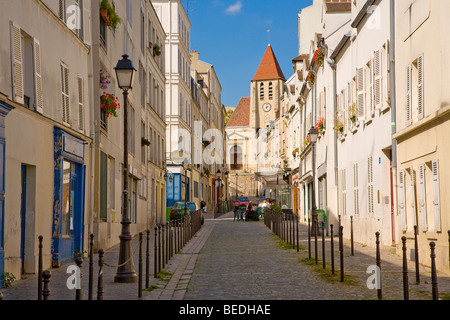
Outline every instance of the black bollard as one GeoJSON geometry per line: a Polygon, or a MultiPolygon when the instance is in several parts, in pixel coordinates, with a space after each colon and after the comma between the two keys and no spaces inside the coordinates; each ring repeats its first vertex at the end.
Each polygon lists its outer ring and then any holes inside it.
{"type": "Polygon", "coordinates": [[[98,262],[99,267],[98,276],[97,295],[97,300],[103,300],[103,292],[104,294],[103,287],[103,270],[104,262],[103,258],[104,254],[104,250],[102,249],[101,248],[98,252],[98,257],[99,255],[98,262]]]}
{"type": "Polygon", "coordinates": [[[340,260],[340,282],[344,282],[344,256],[343,237],[343,226],[340,226],[339,229],[339,242],[340,260]]]}
{"type": "Polygon", "coordinates": [[[161,268],[164,269],[165,267],[165,260],[166,262],[165,255],[165,226],[163,223],[161,226],[161,261],[161,268]]]}
{"type": "Polygon", "coordinates": [[[319,230],[318,226],[317,215],[316,216],[313,223],[314,225],[314,233],[315,249],[315,263],[317,266],[318,262],[318,234],[319,230]]]}
{"type": "Polygon", "coordinates": [[[404,300],[409,300],[409,290],[408,277],[407,258],[407,251],[406,242],[407,240],[405,236],[403,236],[402,239],[403,262],[403,284],[404,296],[404,300]]]}
{"type": "Polygon", "coordinates": [[[330,238],[331,256],[331,275],[335,275],[334,255],[334,245],[333,224],[331,224],[330,227],[330,238]]]}
{"type": "Polygon", "coordinates": [[[431,254],[431,263],[432,289],[432,294],[433,300],[439,300],[438,295],[438,288],[437,275],[436,264],[435,257],[436,259],[435,249],[436,245],[435,242],[431,242],[430,244],[431,254]]]}
{"type": "Polygon", "coordinates": [[[416,283],[418,284],[420,283],[420,279],[419,262],[419,258],[418,239],[418,227],[416,226],[414,226],[415,247],[415,263],[416,279],[416,283]]]}
{"type": "Polygon", "coordinates": [[[42,275],[43,281],[43,290],[42,292],[43,300],[49,300],[50,292],[49,288],[49,284],[51,276],[51,272],[49,270],[45,270],[42,275]]]}
{"type": "Polygon", "coordinates": [[[353,228],[353,216],[349,217],[351,218],[351,256],[354,256],[354,243],[353,228]]]}
{"type": "Polygon", "coordinates": [[[308,259],[311,259],[311,231],[310,227],[311,229],[311,224],[309,216],[308,217],[308,259]]]}
{"type": "Polygon", "coordinates": [[[79,281],[78,286],[80,288],[76,288],[76,295],[75,300],[82,300],[82,291],[81,287],[82,281],[82,272],[81,274],[82,263],[83,261],[81,257],[77,257],[75,260],[75,262],[78,268],[80,273],[79,277],[79,281]]]}
{"type": "Polygon", "coordinates": [[[158,224],[158,273],[161,272],[162,268],[162,235],[161,224],[158,224]]]}
{"type": "Polygon", "coordinates": [[[149,249],[150,243],[150,230],[147,230],[146,233],[147,233],[146,244],[146,283],[145,288],[149,288],[149,284],[150,266],[150,247],[149,249]]]}
{"type": "Polygon", "coordinates": [[[168,222],[166,222],[166,264],[168,263],[169,259],[169,255],[170,249],[169,251],[170,241],[170,227],[168,222]]]}
{"type": "Polygon", "coordinates": [[[42,250],[43,246],[42,241],[43,243],[43,236],[40,236],[38,237],[39,241],[39,249],[38,268],[38,300],[42,300],[42,279],[43,259],[43,254],[42,250]]]}
{"type": "Polygon", "coordinates": [[[323,265],[323,269],[326,269],[326,258],[325,253],[326,255],[325,248],[325,222],[323,222],[322,229],[322,253],[323,265]]]}
{"type": "Polygon", "coordinates": [[[155,233],[154,250],[154,277],[157,278],[158,270],[157,266],[158,268],[157,248],[158,230],[158,229],[156,226],[154,229],[155,233]]]}
{"type": "Polygon", "coordinates": [[[139,299],[142,298],[142,290],[143,262],[143,234],[141,231],[139,234],[139,260],[138,275],[138,297],[139,299]]]}
{"type": "Polygon", "coordinates": [[[376,232],[376,264],[378,268],[379,272],[378,277],[379,275],[380,279],[378,279],[380,286],[381,287],[377,289],[377,295],[379,300],[382,300],[382,296],[381,279],[381,266],[380,247],[380,240],[379,242],[380,233],[378,232],[376,232]]]}
{"type": "Polygon", "coordinates": [[[93,264],[94,266],[93,257],[93,245],[94,235],[92,234],[90,235],[89,254],[89,283],[88,300],[93,300],[93,264]]]}

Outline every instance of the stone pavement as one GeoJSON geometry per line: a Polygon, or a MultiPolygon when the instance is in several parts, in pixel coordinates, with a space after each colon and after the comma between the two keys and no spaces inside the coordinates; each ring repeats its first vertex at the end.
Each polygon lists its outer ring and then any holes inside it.
{"type": "MultiPolygon", "coordinates": [[[[341,284],[339,274],[339,257],[337,236],[334,242],[336,275],[331,277],[330,266],[330,239],[326,238],[326,270],[322,268],[321,237],[318,237],[318,266],[314,262],[314,240],[312,240],[312,260],[308,260],[307,241],[307,226],[300,225],[300,239],[302,248],[298,252],[285,244],[265,226],[263,222],[234,222],[232,212],[214,220],[212,213],[207,213],[205,217],[205,225],[183,249],[170,260],[158,277],[154,277],[153,243],[154,235],[151,231],[150,252],[150,288],[143,291],[142,300],[185,300],[190,301],[215,300],[377,300],[377,291],[367,289],[366,281],[370,275],[366,273],[367,267],[375,264],[375,249],[355,243],[355,255],[350,257],[350,242],[344,239],[345,281],[341,284]]],[[[381,251],[381,259],[383,300],[403,300],[402,267],[402,259],[383,247],[381,251]]],[[[138,296],[138,284],[114,284],[116,268],[104,267],[104,300],[136,300],[138,296]]],[[[11,289],[0,289],[4,296],[4,300],[37,300],[37,275],[30,275],[27,279],[16,282],[11,289]]],[[[66,281],[69,276],[65,267],[51,270],[52,276],[50,284],[50,300],[75,300],[75,292],[66,288],[66,281]]],[[[414,265],[409,261],[410,299],[431,300],[431,282],[429,270],[421,266],[421,284],[415,284],[414,265]]],[[[450,277],[438,274],[439,293],[442,299],[450,299],[450,277]]],[[[116,247],[105,253],[105,262],[111,265],[117,264],[120,248],[116,247]]],[[[87,299],[88,291],[88,260],[82,266],[83,279],[82,283],[83,299],[87,299]]],[[[134,262],[138,272],[138,238],[133,239],[134,262]]],[[[98,269],[96,256],[94,264],[94,300],[97,296],[97,275],[98,269]]],[[[146,243],[144,239],[144,272],[146,243]]],[[[143,283],[145,288],[145,275],[143,283]]]]}

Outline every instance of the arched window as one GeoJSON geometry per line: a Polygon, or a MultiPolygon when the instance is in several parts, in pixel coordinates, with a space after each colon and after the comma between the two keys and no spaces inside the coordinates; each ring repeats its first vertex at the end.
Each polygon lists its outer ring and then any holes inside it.
{"type": "Polygon", "coordinates": [[[231,165],[231,169],[234,170],[242,170],[243,168],[243,159],[242,150],[240,146],[236,145],[230,149],[230,160],[232,161],[231,165]]]}
{"type": "Polygon", "coordinates": [[[269,99],[272,100],[273,98],[273,85],[271,81],[269,84],[269,99]]]}
{"type": "Polygon", "coordinates": [[[265,95],[264,90],[264,85],[265,84],[261,83],[260,88],[260,100],[264,100],[264,93],[265,95]]]}

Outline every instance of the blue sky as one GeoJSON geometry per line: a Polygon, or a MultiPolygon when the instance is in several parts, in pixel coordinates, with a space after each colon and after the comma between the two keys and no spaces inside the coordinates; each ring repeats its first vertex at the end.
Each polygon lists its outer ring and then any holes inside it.
{"type": "MultiPolygon", "coordinates": [[[[200,60],[213,64],[222,86],[222,103],[226,106],[236,107],[241,97],[250,97],[250,82],[256,72],[269,42],[269,34],[271,45],[276,55],[286,79],[293,74],[292,64],[291,60],[298,55],[297,18],[297,13],[303,8],[312,4],[312,0],[189,0],[189,18],[192,24],[191,33],[191,49],[200,52],[200,60]]],[[[183,4],[187,9],[187,0],[183,0],[183,4]]]]}

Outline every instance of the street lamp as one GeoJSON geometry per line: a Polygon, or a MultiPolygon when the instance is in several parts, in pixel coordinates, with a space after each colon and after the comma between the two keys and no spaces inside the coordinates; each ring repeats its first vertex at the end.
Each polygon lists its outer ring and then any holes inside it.
{"type": "Polygon", "coordinates": [[[312,147],[312,174],[313,178],[312,191],[312,206],[313,204],[312,211],[312,234],[314,234],[315,238],[315,263],[318,264],[317,241],[317,229],[318,231],[317,225],[318,221],[317,220],[317,209],[315,197],[315,165],[316,167],[315,160],[315,145],[317,141],[319,132],[318,131],[315,127],[312,127],[309,132],[309,136],[312,147]]]}
{"type": "Polygon", "coordinates": [[[236,202],[238,199],[238,173],[236,173],[236,202]]]}
{"type": "Polygon", "coordinates": [[[132,61],[128,59],[128,55],[125,54],[114,69],[115,69],[119,88],[123,90],[124,108],[124,141],[123,192],[123,198],[122,219],[121,223],[122,227],[120,238],[119,266],[114,281],[120,283],[133,283],[137,281],[137,276],[134,267],[131,247],[132,237],[130,233],[130,226],[131,222],[129,218],[128,193],[128,111],[128,91],[132,89],[134,77],[136,70],[133,65],[132,61]]]}

